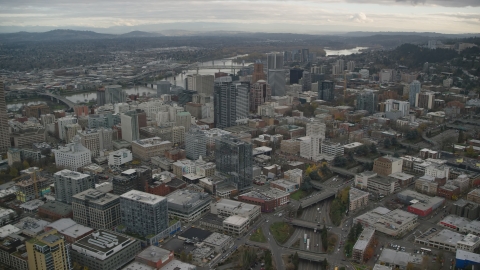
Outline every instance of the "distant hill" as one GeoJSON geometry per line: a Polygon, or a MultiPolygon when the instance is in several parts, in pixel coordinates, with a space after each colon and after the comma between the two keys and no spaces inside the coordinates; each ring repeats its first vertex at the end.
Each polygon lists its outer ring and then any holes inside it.
{"type": "Polygon", "coordinates": [[[92,31],[88,31],[66,30],[59,29],[50,31],[37,33],[24,32],[10,33],[0,34],[0,41],[4,42],[8,41],[10,42],[33,41],[43,41],[66,40],[75,40],[98,39],[112,38],[116,35],[96,33],[92,31]]]}
{"type": "Polygon", "coordinates": [[[160,33],[156,33],[140,31],[132,31],[127,33],[119,35],[118,37],[121,38],[126,38],[143,37],[156,37],[165,36],[165,35],[160,33]]]}
{"type": "Polygon", "coordinates": [[[478,36],[479,34],[478,33],[452,34],[445,34],[433,32],[389,32],[391,31],[385,32],[369,32],[358,31],[354,32],[350,32],[343,34],[344,36],[355,37],[364,37],[377,35],[392,36],[420,36],[434,38],[462,38],[474,36],[478,36]]]}

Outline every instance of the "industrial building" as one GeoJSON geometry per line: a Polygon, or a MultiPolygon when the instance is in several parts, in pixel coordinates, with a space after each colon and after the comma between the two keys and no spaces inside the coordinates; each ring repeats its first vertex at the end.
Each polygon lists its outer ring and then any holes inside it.
{"type": "Polygon", "coordinates": [[[414,229],[418,224],[418,217],[415,215],[402,210],[398,209],[391,211],[386,208],[382,207],[378,207],[373,210],[354,218],[354,224],[359,222],[365,227],[369,228],[373,228],[377,231],[391,236],[396,237],[403,235],[408,232],[414,229]]]}

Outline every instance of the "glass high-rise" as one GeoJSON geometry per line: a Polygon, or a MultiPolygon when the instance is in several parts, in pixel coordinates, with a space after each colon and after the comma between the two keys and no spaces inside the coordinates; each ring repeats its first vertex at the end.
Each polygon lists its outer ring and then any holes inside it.
{"type": "Polygon", "coordinates": [[[8,124],[7,111],[5,97],[4,85],[3,81],[0,81],[0,152],[5,154],[10,146],[9,126],[8,124]]]}
{"type": "Polygon", "coordinates": [[[224,175],[228,175],[231,183],[236,187],[239,192],[250,189],[252,186],[253,169],[252,164],[252,146],[251,144],[229,135],[225,135],[216,139],[215,146],[215,152],[216,170],[224,175]]]}

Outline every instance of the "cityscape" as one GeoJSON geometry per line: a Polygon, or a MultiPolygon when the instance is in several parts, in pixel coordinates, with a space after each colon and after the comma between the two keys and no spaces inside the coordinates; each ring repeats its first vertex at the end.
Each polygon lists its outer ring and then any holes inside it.
{"type": "MultiPolygon", "coordinates": [[[[341,1],[323,4],[299,1],[313,12],[323,7],[352,9],[374,5],[369,15],[355,10],[344,24],[333,24],[334,20],[297,28],[307,14],[285,1],[274,1],[285,20],[277,25],[270,23],[272,14],[258,11],[266,17],[260,22],[245,14],[246,24],[223,18],[233,2],[187,1],[176,21],[168,12],[179,6],[161,7],[160,20],[152,20],[149,11],[120,1],[107,18],[96,12],[90,3],[65,4],[63,14],[55,0],[47,3],[44,10],[55,10],[47,20],[41,8],[15,3],[3,5],[12,16],[1,14],[0,33],[0,238],[0,269],[41,270],[424,270],[480,269],[480,23],[468,17],[480,15],[479,2],[458,1],[456,8],[440,1],[396,1],[372,4],[341,1]],[[429,8],[438,12],[458,8],[456,15],[429,15],[439,28],[428,25],[391,26],[408,14],[404,10],[412,8],[417,15],[429,8]],[[194,16],[194,9],[211,20],[185,20],[184,16],[194,16]],[[387,19],[377,13],[393,6],[399,8],[387,19]],[[300,22],[286,27],[295,13],[300,22]],[[118,26],[111,18],[130,19],[118,26]],[[83,21],[77,13],[91,12],[83,21]],[[71,21],[58,25],[58,21],[67,16],[71,21]],[[24,18],[22,24],[10,18],[24,18]],[[291,7],[292,14],[281,13],[291,7]]],[[[270,1],[239,1],[253,7],[240,7],[230,15],[263,7],[270,1]]],[[[100,0],[97,7],[105,7],[108,1],[100,0]]]]}

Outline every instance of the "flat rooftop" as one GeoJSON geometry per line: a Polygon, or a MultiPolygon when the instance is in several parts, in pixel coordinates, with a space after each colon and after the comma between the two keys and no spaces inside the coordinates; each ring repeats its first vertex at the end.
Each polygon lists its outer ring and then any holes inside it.
{"type": "Polygon", "coordinates": [[[66,169],[63,170],[55,173],[54,176],[57,176],[66,177],[74,180],[78,180],[83,179],[87,177],[90,177],[90,175],[77,172],[66,169]]]}
{"type": "Polygon", "coordinates": [[[369,193],[355,188],[351,188],[349,192],[349,195],[350,201],[369,195],[369,193]]]}
{"type": "Polygon", "coordinates": [[[87,236],[82,238],[75,242],[72,246],[73,250],[76,247],[80,248],[79,253],[83,249],[87,250],[100,255],[103,255],[112,250],[116,250],[116,246],[122,246],[126,243],[129,243],[131,239],[121,234],[111,231],[99,230],[87,236]]]}
{"type": "Polygon", "coordinates": [[[119,200],[119,196],[114,194],[109,193],[105,193],[96,189],[89,189],[82,192],[78,193],[73,196],[74,199],[76,199],[84,201],[88,200],[90,202],[88,203],[93,203],[97,205],[105,205],[110,203],[116,200],[119,200]]]}
{"type": "Polygon", "coordinates": [[[166,199],[165,197],[160,196],[143,192],[135,190],[131,190],[131,191],[125,193],[121,195],[120,196],[120,197],[128,200],[140,202],[152,205],[154,205],[166,199]]]}
{"type": "Polygon", "coordinates": [[[228,241],[232,240],[232,237],[231,237],[227,235],[215,232],[213,233],[203,241],[204,243],[216,246],[219,246],[228,241]]]}
{"type": "Polygon", "coordinates": [[[93,231],[93,229],[77,223],[71,219],[69,218],[62,218],[48,225],[47,226],[47,227],[55,229],[60,233],[69,236],[73,238],[76,238],[81,236],[89,232],[93,231]]]}
{"type": "Polygon", "coordinates": [[[153,245],[146,248],[138,254],[137,253],[137,257],[148,261],[158,262],[159,261],[165,261],[169,258],[171,251],[155,246],[154,247],[153,245]]]}
{"type": "Polygon", "coordinates": [[[248,218],[236,215],[232,215],[232,216],[226,218],[223,222],[228,224],[237,225],[235,226],[240,226],[245,223],[248,222],[248,218]]]}

